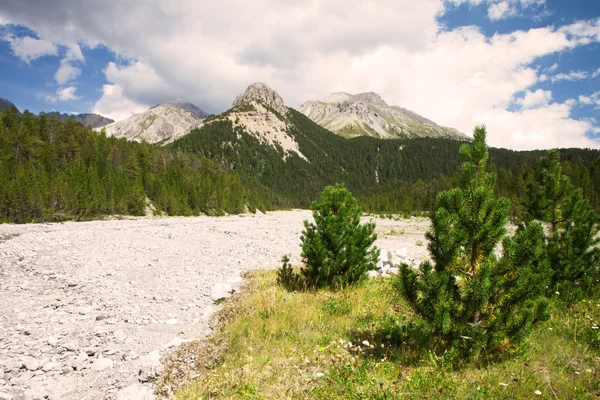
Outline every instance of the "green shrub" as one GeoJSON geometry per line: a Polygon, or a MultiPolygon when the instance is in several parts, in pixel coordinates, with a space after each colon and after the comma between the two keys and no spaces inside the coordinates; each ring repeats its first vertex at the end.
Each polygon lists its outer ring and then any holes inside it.
{"type": "Polygon", "coordinates": [[[544,234],[540,224],[534,223],[520,227],[514,238],[505,237],[505,228],[509,207],[508,200],[494,197],[495,175],[486,172],[488,153],[485,127],[476,127],[472,145],[463,145],[461,152],[464,159],[459,187],[438,194],[431,216],[432,224],[427,236],[433,262],[427,261],[421,264],[418,271],[407,265],[402,265],[399,286],[402,294],[424,321],[430,334],[443,340],[456,354],[469,359],[477,359],[482,353],[489,354],[496,350],[506,350],[525,336],[536,321],[549,318],[545,293],[549,270],[544,245],[544,234]],[[503,256],[498,260],[494,251],[500,240],[503,246],[503,256]]]}
{"type": "Polygon", "coordinates": [[[599,278],[600,254],[598,233],[600,229],[599,217],[590,205],[588,200],[584,199],[582,190],[574,187],[569,178],[562,174],[562,168],[560,162],[560,153],[556,150],[551,150],[547,157],[543,157],[540,161],[542,168],[537,175],[534,184],[528,186],[528,200],[526,204],[526,220],[537,219],[548,223],[550,231],[547,240],[547,251],[552,273],[552,289],[549,293],[560,292],[561,298],[569,302],[573,302],[582,298],[596,283],[599,278]]]}
{"type": "Polygon", "coordinates": [[[295,278],[298,284],[309,289],[316,289],[325,287],[334,288],[340,288],[353,283],[363,278],[367,270],[374,269],[380,251],[372,246],[377,236],[374,232],[376,225],[372,222],[361,225],[360,220],[362,212],[355,198],[347,191],[343,185],[327,186],[321,194],[320,200],[312,204],[314,223],[310,223],[305,219],[301,240],[303,266],[300,271],[300,276],[296,279],[285,261],[279,272],[281,278],[293,282],[295,278]]]}

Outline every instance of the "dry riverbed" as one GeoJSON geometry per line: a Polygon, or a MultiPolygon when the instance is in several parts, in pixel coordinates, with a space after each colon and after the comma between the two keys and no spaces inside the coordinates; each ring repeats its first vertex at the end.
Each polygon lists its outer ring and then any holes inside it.
{"type": "MultiPolygon", "coordinates": [[[[312,218],[309,211],[286,211],[263,214],[219,217],[175,218],[150,218],[53,224],[0,225],[0,399],[110,399],[151,398],[151,378],[161,369],[159,358],[185,340],[198,338],[209,333],[208,318],[214,309],[213,288],[224,283],[236,287],[241,280],[240,273],[250,269],[279,267],[282,254],[290,254],[293,262],[298,263],[300,254],[299,239],[303,220],[312,218]]],[[[428,255],[424,233],[430,224],[426,218],[413,218],[406,220],[377,219],[378,246],[386,251],[406,248],[411,257],[419,259],[428,255]]]]}

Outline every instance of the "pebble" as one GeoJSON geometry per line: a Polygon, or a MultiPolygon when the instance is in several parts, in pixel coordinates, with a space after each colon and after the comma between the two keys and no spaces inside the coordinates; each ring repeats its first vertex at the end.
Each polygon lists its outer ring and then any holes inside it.
{"type": "Polygon", "coordinates": [[[51,336],[50,336],[47,341],[47,344],[51,346],[57,346],[59,341],[57,337],[51,336]]]}
{"type": "Polygon", "coordinates": [[[66,349],[68,351],[76,351],[77,349],[77,348],[74,343],[69,342],[64,344],[63,345],[64,349],[66,349]]]}
{"type": "Polygon", "coordinates": [[[39,369],[40,367],[40,362],[34,359],[30,359],[30,360],[25,361],[24,365],[27,370],[31,371],[35,371],[39,369]]]}

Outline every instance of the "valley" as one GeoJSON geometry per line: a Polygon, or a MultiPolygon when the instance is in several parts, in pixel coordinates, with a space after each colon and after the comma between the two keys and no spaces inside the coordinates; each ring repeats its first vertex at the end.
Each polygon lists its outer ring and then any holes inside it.
{"type": "MultiPolygon", "coordinates": [[[[290,254],[295,263],[299,263],[299,238],[303,219],[312,219],[309,211],[285,211],[263,214],[220,217],[172,218],[146,218],[54,224],[0,225],[0,304],[0,358],[3,364],[4,378],[0,380],[0,394],[7,393],[18,398],[46,397],[50,399],[150,399],[151,381],[161,369],[159,359],[187,340],[200,338],[210,332],[209,317],[215,307],[215,286],[223,283],[237,288],[244,271],[260,268],[277,268],[283,254],[290,254]]],[[[377,218],[378,247],[390,250],[406,248],[410,256],[419,259],[427,255],[426,246],[421,245],[430,222],[422,218],[397,221],[377,218]]]]}

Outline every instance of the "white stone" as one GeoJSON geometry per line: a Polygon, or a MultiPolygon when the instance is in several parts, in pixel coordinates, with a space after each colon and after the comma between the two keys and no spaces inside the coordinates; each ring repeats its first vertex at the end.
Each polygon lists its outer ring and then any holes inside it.
{"type": "Polygon", "coordinates": [[[101,371],[106,369],[113,368],[114,364],[114,363],[111,359],[105,358],[97,358],[92,365],[92,369],[95,371],[101,371]]]}
{"type": "Polygon", "coordinates": [[[165,321],[166,324],[171,325],[175,325],[179,324],[179,323],[178,319],[174,318],[172,318],[165,321]]]}
{"type": "Polygon", "coordinates": [[[377,278],[381,275],[376,271],[372,270],[373,271],[368,271],[367,274],[368,278],[372,279],[377,278]]]}
{"type": "Polygon", "coordinates": [[[175,337],[172,341],[168,343],[165,347],[168,348],[179,346],[184,343],[192,342],[192,340],[190,339],[185,339],[177,337],[175,337]]]}
{"type": "Polygon", "coordinates": [[[211,298],[213,301],[217,301],[221,299],[226,298],[230,296],[233,290],[232,286],[230,284],[226,283],[219,283],[215,285],[214,285],[211,292],[211,298]]]}
{"type": "Polygon", "coordinates": [[[381,277],[386,279],[388,278],[392,278],[390,277],[392,276],[387,273],[383,273],[382,272],[381,277]]]}
{"type": "Polygon", "coordinates": [[[10,394],[5,392],[0,392],[0,400],[13,400],[14,397],[10,394]]]}
{"type": "Polygon", "coordinates": [[[51,336],[47,339],[47,341],[48,345],[53,346],[57,346],[57,345],[59,341],[57,337],[51,336]]]}
{"type": "Polygon", "coordinates": [[[399,275],[399,268],[396,267],[392,267],[388,269],[387,273],[393,275],[399,275]]]}
{"type": "Polygon", "coordinates": [[[394,254],[401,259],[406,259],[408,256],[408,251],[406,248],[402,248],[395,251],[394,254]]]}
{"type": "Polygon", "coordinates": [[[34,359],[30,359],[24,362],[24,364],[26,369],[30,371],[35,371],[39,369],[40,368],[40,364],[38,360],[34,359]]]}
{"type": "Polygon", "coordinates": [[[116,400],[152,400],[156,399],[154,394],[152,388],[145,385],[137,384],[133,384],[119,391],[116,396],[116,400]]]}
{"type": "Polygon", "coordinates": [[[42,366],[42,370],[45,372],[48,372],[57,369],[60,365],[59,363],[53,362],[47,362],[42,366]]]}
{"type": "Polygon", "coordinates": [[[127,338],[127,334],[123,329],[119,329],[114,332],[113,335],[118,341],[123,341],[127,338]]]}
{"type": "Polygon", "coordinates": [[[64,348],[69,351],[76,351],[77,348],[76,347],[73,343],[69,342],[63,345],[64,348]]]}

